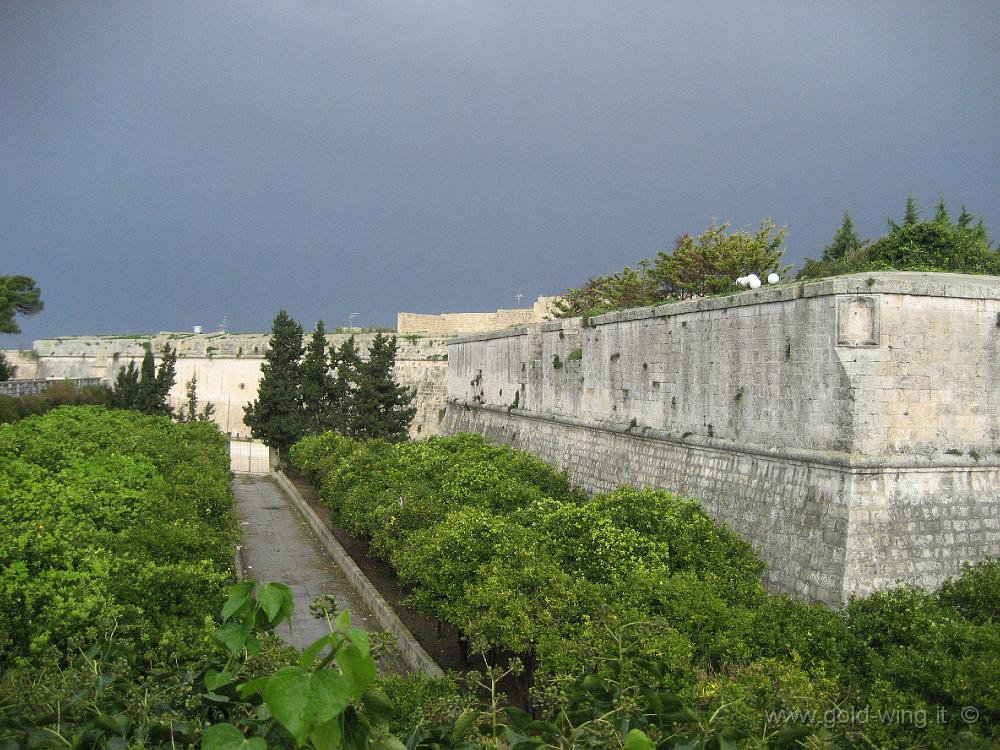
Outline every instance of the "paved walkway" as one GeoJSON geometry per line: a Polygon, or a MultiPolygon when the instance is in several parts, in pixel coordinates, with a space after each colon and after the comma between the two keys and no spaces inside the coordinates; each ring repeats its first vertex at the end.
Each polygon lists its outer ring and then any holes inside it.
{"type": "Polygon", "coordinates": [[[335,595],[339,611],[346,608],[350,611],[352,624],[370,631],[380,629],[374,618],[283,491],[270,476],[238,476],[233,482],[233,488],[238,500],[238,512],[242,535],[242,552],[245,576],[262,582],[275,581],[289,585],[294,592],[295,604],[291,630],[285,623],[276,632],[291,645],[301,649],[328,632],[326,622],[312,617],[308,605],[322,595],[335,595]]]}

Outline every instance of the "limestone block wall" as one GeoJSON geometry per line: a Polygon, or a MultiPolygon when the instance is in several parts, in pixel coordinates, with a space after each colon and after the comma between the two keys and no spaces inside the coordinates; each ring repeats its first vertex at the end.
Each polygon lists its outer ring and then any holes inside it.
{"type": "Polygon", "coordinates": [[[37,372],[37,359],[32,351],[24,351],[15,349],[2,351],[8,363],[16,368],[14,377],[18,379],[35,379],[37,372]]]}
{"type": "MultiPolygon", "coordinates": [[[[235,437],[249,437],[249,432],[243,422],[244,406],[256,399],[263,356],[267,349],[270,334],[194,334],[165,332],[154,336],[89,336],[39,340],[35,342],[31,358],[38,378],[100,378],[109,383],[113,381],[118,371],[134,361],[138,367],[148,345],[157,353],[167,344],[178,351],[175,384],[169,396],[170,406],[177,408],[186,401],[186,383],[193,377],[197,377],[197,390],[200,403],[211,402],[215,407],[214,419],[224,431],[235,437]]],[[[398,339],[396,373],[400,382],[416,389],[416,414],[410,434],[417,437],[437,434],[443,415],[446,367],[446,338],[409,335],[398,339]]],[[[373,334],[356,334],[359,351],[366,352],[373,334]]],[[[339,345],[348,334],[332,334],[327,337],[331,345],[339,345]]]]}
{"type": "Polygon", "coordinates": [[[400,335],[416,333],[439,336],[453,336],[463,334],[493,331],[508,328],[512,326],[537,322],[553,318],[552,307],[555,297],[539,297],[531,308],[503,309],[488,313],[484,312],[428,314],[401,312],[397,314],[397,331],[400,335]]]}
{"type": "Polygon", "coordinates": [[[456,339],[449,347],[447,433],[471,430],[531,451],[565,468],[584,488],[600,492],[621,484],[662,487],[701,500],[709,512],[749,539],[768,563],[767,582],[775,588],[830,603],[901,580],[931,587],[959,569],[961,563],[1000,553],[1000,362],[1000,279],[946,274],[878,273],[758,290],[737,295],[613,313],[590,320],[563,321],[456,339]]]}

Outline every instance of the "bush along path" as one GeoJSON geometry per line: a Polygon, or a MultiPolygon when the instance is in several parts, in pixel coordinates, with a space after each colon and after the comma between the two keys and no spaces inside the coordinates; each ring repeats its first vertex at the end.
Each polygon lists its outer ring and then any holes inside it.
{"type": "Polygon", "coordinates": [[[590,498],[572,488],[564,474],[534,457],[467,434],[408,443],[364,442],[326,434],[303,439],[291,449],[291,460],[306,477],[318,482],[333,522],[368,540],[373,553],[388,561],[411,592],[408,604],[453,626],[469,649],[499,668],[511,670],[531,699],[531,719],[560,711],[613,709],[620,702],[645,701],[642,717],[657,716],[654,741],[725,729],[728,741],[740,737],[757,747],[796,742],[806,733],[815,747],[995,747],[1000,739],[1000,560],[987,560],[968,568],[934,592],[903,587],[877,592],[835,610],[767,592],[759,581],[763,564],[744,540],[711,519],[696,502],[663,492],[625,487],[590,498]],[[682,705],[694,726],[678,726],[675,706],[682,705]],[[572,696],[579,688],[591,695],[580,703],[572,696]]]}

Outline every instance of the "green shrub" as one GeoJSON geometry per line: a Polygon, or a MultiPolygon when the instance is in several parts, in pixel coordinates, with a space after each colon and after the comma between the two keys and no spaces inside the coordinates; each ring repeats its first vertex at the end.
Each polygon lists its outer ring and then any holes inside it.
{"type": "Polygon", "coordinates": [[[0,533],[0,643],[6,644],[0,662],[36,658],[51,648],[63,651],[79,641],[99,642],[113,631],[128,638],[141,652],[176,655],[204,638],[204,613],[215,611],[232,576],[231,552],[236,536],[226,440],[213,425],[176,425],[166,419],[95,407],[66,407],[0,427],[0,533]]]}

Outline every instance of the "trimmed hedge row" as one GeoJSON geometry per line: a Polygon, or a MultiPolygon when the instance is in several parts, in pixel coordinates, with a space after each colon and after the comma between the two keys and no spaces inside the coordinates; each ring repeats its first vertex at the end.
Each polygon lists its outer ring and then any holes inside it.
{"type": "Polygon", "coordinates": [[[29,663],[52,650],[64,653],[84,644],[102,643],[112,632],[117,640],[130,643],[140,654],[173,661],[186,649],[211,636],[206,617],[216,612],[233,577],[232,550],[237,537],[226,437],[208,423],[174,424],[167,418],[89,407],[66,407],[0,427],[0,629],[0,666],[29,663]]]}
{"type": "Polygon", "coordinates": [[[841,612],[766,592],[759,581],[763,565],[746,542],[708,517],[697,502],[659,491],[624,488],[591,498],[572,488],[565,475],[534,457],[466,435],[399,444],[361,442],[328,434],[304,438],[291,449],[292,463],[320,485],[320,495],[344,527],[369,539],[374,553],[388,560],[412,591],[411,601],[419,610],[453,624],[477,650],[494,659],[517,654],[527,665],[537,699],[581,673],[592,673],[649,688],[671,690],[756,737],[773,725],[775,710],[812,711],[823,732],[839,741],[883,741],[891,747],[902,738],[927,743],[1000,736],[1000,563],[987,560],[932,594],[904,587],[852,601],[841,612]],[[828,720],[829,712],[845,706],[867,707],[884,718],[866,725],[828,720]],[[970,704],[979,712],[975,724],[962,722],[959,711],[970,704]],[[944,721],[912,721],[913,711],[940,718],[939,707],[944,710],[944,721]]]}

